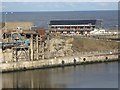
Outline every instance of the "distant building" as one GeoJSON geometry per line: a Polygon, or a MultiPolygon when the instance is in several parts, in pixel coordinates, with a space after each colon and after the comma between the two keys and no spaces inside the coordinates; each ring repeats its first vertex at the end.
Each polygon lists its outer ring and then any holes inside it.
{"type": "Polygon", "coordinates": [[[101,20],[54,20],[50,21],[50,25],[49,23],[50,28],[50,32],[53,33],[55,32],[65,34],[87,34],[91,31],[92,31],[96,28],[100,28],[101,26],[101,20]]]}
{"type": "Polygon", "coordinates": [[[33,23],[31,22],[8,22],[4,23],[4,25],[3,29],[4,29],[8,31],[11,30],[17,30],[15,29],[22,30],[20,29],[25,30],[29,30],[33,25],[33,23]]]}

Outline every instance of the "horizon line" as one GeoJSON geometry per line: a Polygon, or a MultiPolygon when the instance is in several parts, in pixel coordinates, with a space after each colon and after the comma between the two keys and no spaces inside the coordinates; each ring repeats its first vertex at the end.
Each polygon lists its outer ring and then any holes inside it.
{"type": "Polygon", "coordinates": [[[77,11],[79,10],[74,11],[70,10],[66,10],[64,11],[60,10],[56,11],[58,10],[53,11],[55,10],[51,11],[52,10],[48,11],[44,10],[46,11],[0,11],[1,12],[3,13],[8,12],[13,12],[11,13],[18,12],[79,12],[83,11],[81,12],[88,11],[86,12],[93,11],[119,11],[117,10],[81,10],[77,11]]]}

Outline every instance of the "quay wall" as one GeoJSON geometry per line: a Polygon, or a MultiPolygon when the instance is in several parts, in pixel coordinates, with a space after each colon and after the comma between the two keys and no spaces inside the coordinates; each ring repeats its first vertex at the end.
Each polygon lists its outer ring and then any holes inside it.
{"type": "Polygon", "coordinates": [[[31,69],[44,68],[56,67],[60,66],[64,67],[62,66],[73,65],[81,64],[96,63],[105,62],[114,61],[118,60],[118,55],[114,54],[111,54],[107,55],[97,55],[91,56],[93,55],[89,56],[74,56],[64,57],[56,58],[48,59],[33,61],[22,61],[16,62],[2,63],[1,62],[0,67],[2,71],[3,72],[16,71],[23,70],[27,70],[31,69]]]}

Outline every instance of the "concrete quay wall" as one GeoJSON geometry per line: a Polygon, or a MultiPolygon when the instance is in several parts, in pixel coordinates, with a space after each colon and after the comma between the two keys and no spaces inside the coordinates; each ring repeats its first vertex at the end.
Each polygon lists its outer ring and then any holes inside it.
{"type": "Polygon", "coordinates": [[[54,67],[63,66],[61,67],[69,65],[83,64],[94,63],[98,62],[97,63],[101,62],[105,62],[114,61],[118,60],[118,55],[114,55],[110,54],[108,55],[103,55],[87,56],[74,56],[64,57],[49,59],[40,60],[36,61],[21,61],[17,62],[3,63],[0,64],[0,69],[1,67],[2,72],[17,71],[22,70],[34,69],[39,68],[47,68],[54,67]]]}

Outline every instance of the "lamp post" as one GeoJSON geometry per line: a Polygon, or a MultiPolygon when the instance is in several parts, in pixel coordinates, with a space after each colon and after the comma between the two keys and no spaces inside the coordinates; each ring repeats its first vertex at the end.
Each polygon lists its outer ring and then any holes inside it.
{"type": "MultiPolygon", "coordinates": [[[[7,14],[9,13],[5,12],[5,32],[7,32],[7,14]]],[[[6,40],[7,36],[5,33],[5,38],[6,40]]],[[[7,41],[8,43],[8,38],[7,41]]]]}
{"type": "Polygon", "coordinates": [[[7,30],[7,14],[9,13],[5,12],[5,30],[7,30]]]}

